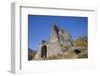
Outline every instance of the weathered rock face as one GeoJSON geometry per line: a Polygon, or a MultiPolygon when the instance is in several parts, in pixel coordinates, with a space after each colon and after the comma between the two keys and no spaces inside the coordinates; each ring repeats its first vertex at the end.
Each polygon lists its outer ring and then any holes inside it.
{"type": "Polygon", "coordinates": [[[40,59],[51,56],[61,54],[63,53],[65,47],[68,45],[72,46],[73,45],[72,41],[73,43],[72,37],[62,29],[60,29],[55,25],[54,25],[51,30],[51,34],[50,39],[46,42],[47,41],[42,42],[38,48],[38,51],[35,57],[35,59],[40,59]]]}

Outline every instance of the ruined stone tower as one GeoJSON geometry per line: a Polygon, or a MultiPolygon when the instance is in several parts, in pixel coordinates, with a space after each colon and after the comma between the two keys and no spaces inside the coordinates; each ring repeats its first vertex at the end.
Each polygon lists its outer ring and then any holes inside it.
{"type": "Polygon", "coordinates": [[[35,59],[46,58],[51,56],[55,56],[59,54],[63,54],[64,49],[67,45],[71,45],[72,47],[72,41],[73,43],[72,37],[62,29],[59,28],[55,25],[54,24],[51,30],[51,32],[50,39],[48,41],[42,40],[42,43],[39,45],[37,55],[36,53],[35,59]]]}

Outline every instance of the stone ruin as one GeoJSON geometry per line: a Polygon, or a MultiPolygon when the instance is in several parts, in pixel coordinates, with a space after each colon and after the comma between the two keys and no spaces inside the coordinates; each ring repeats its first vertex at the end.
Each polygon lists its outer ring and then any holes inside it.
{"type": "Polygon", "coordinates": [[[59,54],[64,54],[62,53],[66,50],[66,46],[73,46],[73,40],[71,36],[68,32],[66,32],[62,29],[59,28],[55,25],[54,24],[51,30],[51,32],[50,39],[48,41],[42,40],[42,42],[39,46],[38,49],[37,54],[36,54],[34,59],[38,59],[45,58],[52,56],[54,56],[55,54],[55,56],[59,54]]]}

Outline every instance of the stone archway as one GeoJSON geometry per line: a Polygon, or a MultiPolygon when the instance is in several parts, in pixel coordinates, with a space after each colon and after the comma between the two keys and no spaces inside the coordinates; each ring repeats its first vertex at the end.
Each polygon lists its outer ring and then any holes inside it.
{"type": "Polygon", "coordinates": [[[43,45],[41,49],[41,58],[46,58],[47,56],[47,46],[45,45],[43,45]]]}

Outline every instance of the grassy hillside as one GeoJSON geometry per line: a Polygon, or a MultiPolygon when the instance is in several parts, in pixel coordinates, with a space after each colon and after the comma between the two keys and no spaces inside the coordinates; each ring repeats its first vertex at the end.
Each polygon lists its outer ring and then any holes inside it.
{"type": "Polygon", "coordinates": [[[36,52],[36,51],[31,50],[33,49],[28,48],[28,60],[30,60],[34,59],[36,52]]]}

